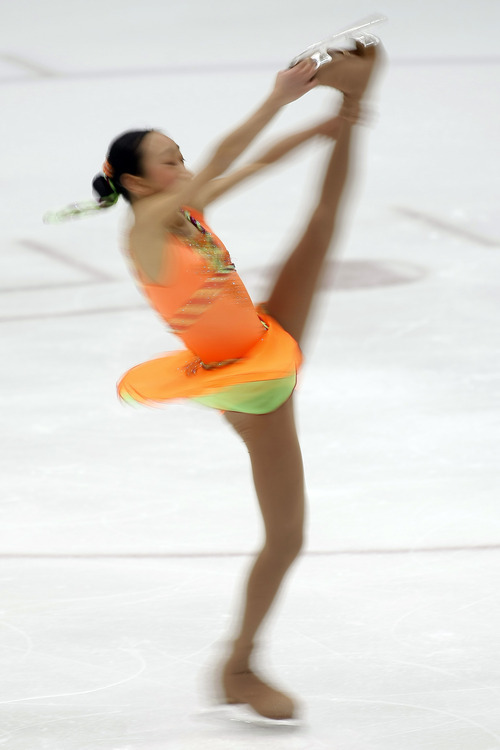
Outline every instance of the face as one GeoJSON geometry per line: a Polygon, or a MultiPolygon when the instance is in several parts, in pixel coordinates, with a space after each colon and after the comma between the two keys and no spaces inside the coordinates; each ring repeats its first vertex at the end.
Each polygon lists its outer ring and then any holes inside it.
{"type": "Polygon", "coordinates": [[[171,192],[180,187],[183,182],[192,178],[192,173],[184,167],[184,159],[178,145],[164,134],[154,131],[145,136],[141,145],[143,175],[140,179],[142,188],[141,195],[150,195],[160,192],[171,192]]]}

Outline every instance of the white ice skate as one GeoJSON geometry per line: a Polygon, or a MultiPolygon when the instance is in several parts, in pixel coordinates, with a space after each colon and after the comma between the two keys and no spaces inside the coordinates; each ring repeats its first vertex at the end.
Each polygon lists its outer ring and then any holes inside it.
{"type": "Polygon", "coordinates": [[[279,730],[279,728],[294,728],[299,729],[306,726],[304,719],[299,717],[279,720],[267,718],[255,712],[247,705],[215,704],[208,708],[201,709],[198,713],[193,714],[193,718],[210,722],[218,722],[248,724],[255,726],[268,728],[273,727],[279,730]]]}
{"type": "Polygon", "coordinates": [[[309,58],[313,59],[316,63],[318,68],[332,60],[329,50],[337,49],[340,50],[342,45],[351,42],[358,42],[366,47],[378,45],[379,39],[366,31],[376,24],[386,21],[386,17],[382,15],[374,15],[356,23],[355,25],[336,33],[324,40],[311,45],[293,59],[289,64],[289,68],[293,67],[303,60],[309,58]]]}

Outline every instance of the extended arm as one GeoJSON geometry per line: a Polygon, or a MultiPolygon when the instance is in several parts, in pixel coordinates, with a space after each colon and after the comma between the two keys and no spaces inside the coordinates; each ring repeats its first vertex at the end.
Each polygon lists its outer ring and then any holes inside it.
{"type": "Polygon", "coordinates": [[[248,120],[222,140],[205,167],[176,194],[159,194],[148,199],[148,206],[143,217],[148,221],[160,220],[164,226],[169,226],[177,212],[180,205],[191,205],[196,208],[201,191],[210,181],[224,173],[271,120],[284,105],[299,98],[318,84],[313,77],[315,70],[314,62],[307,60],[291,69],[279,73],[272,93],[248,120]]]}
{"type": "Polygon", "coordinates": [[[317,125],[288,136],[272,146],[254,161],[231,174],[211,181],[200,194],[198,204],[194,207],[202,209],[235,186],[282,158],[302,144],[318,136],[325,136],[335,139],[340,126],[340,118],[333,118],[317,125]]]}

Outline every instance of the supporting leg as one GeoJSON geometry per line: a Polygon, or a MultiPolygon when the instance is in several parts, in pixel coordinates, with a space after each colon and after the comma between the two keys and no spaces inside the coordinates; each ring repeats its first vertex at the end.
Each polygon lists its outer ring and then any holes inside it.
{"type": "MultiPolygon", "coordinates": [[[[249,451],[255,484],[266,532],[265,543],[253,565],[248,579],[242,617],[231,655],[224,669],[223,681],[227,702],[249,703],[260,714],[276,719],[287,718],[294,715],[294,705],[290,698],[266,684],[253,674],[250,661],[255,638],[276,598],[284,577],[301,549],[304,517],[304,483],[302,459],[294,422],[293,397],[276,411],[266,415],[256,415],[228,412],[225,416],[244,441],[249,451]]],[[[283,268],[267,306],[269,310],[292,335],[300,341],[323,261],[329,246],[334,226],[336,213],[347,175],[351,126],[347,121],[342,124],[337,143],[325,176],[320,200],[304,236],[283,268]]]]}
{"type": "Polygon", "coordinates": [[[231,703],[249,703],[257,712],[274,719],[290,718],[294,712],[293,703],[289,697],[262,682],[251,670],[250,660],[255,638],[275,599],[286,573],[298,555],[302,545],[304,514],[304,482],[302,460],[294,422],[292,398],[273,413],[262,415],[252,415],[229,412],[225,416],[245,442],[250,455],[254,480],[265,528],[265,542],[252,567],[247,583],[243,611],[231,655],[224,669],[223,682],[227,701],[231,703]]]}

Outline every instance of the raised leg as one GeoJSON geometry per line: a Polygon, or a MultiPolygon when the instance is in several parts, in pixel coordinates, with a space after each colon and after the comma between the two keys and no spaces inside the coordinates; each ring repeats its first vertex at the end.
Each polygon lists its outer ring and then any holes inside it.
{"type": "Polygon", "coordinates": [[[303,235],[282,267],[265,307],[296,340],[301,343],[325,259],[331,244],[338,218],[338,213],[348,176],[351,158],[351,136],[352,124],[348,116],[342,122],[325,174],[319,200],[303,235]]]}
{"type": "Polygon", "coordinates": [[[223,681],[227,701],[231,703],[249,703],[257,712],[274,719],[290,718],[294,712],[294,705],[289,697],[265,684],[252,673],[250,662],[255,637],[274,601],[286,573],[298,555],[302,546],[304,517],[304,481],[302,459],[295,426],[293,411],[293,401],[291,397],[283,406],[270,414],[256,415],[228,412],[225,416],[244,441],[249,451],[254,480],[265,528],[265,542],[251,569],[247,583],[243,609],[232,652],[224,670],[223,681]]]}
{"type": "Polygon", "coordinates": [[[356,42],[356,49],[346,54],[336,52],[331,62],[319,68],[315,78],[322,84],[343,91],[344,99],[340,112],[342,123],[323,181],[320,198],[303,236],[286,261],[276,281],[266,306],[268,310],[297,341],[301,342],[314,298],[324,261],[331,244],[338,218],[338,212],[351,168],[352,126],[359,115],[360,101],[366,91],[381,55],[381,46],[356,42]]]}

